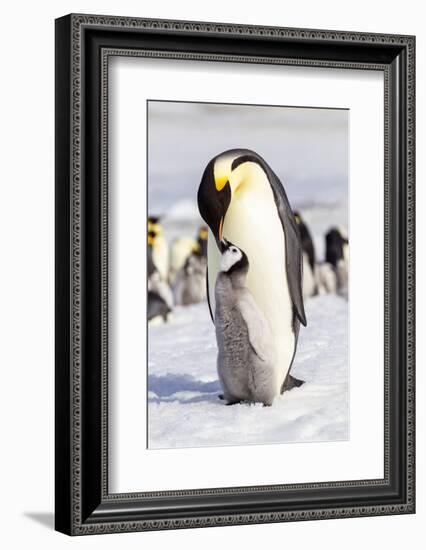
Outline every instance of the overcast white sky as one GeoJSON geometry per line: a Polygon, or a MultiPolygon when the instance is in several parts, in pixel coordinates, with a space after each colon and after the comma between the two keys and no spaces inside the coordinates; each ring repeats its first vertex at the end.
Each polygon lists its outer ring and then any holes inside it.
{"type": "Polygon", "coordinates": [[[220,152],[233,148],[246,148],[254,150],[266,160],[281,179],[293,208],[338,204],[347,208],[348,163],[348,135],[349,111],[314,108],[306,108],[190,103],[150,101],[148,106],[149,178],[149,210],[160,214],[172,207],[177,200],[184,199],[196,200],[196,194],[202,173],[208,161],[220,152]]]}

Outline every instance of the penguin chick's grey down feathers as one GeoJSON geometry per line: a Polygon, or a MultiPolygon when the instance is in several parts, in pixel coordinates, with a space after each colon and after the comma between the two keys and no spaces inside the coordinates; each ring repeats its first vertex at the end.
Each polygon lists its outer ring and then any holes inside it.
{"type": "Polygon", "coordinates": [[[206,284],[205,284],[207,268],[207,258],[196,254],[191,254],[186,261],[184,266],[177,275],[174,291],[175,301],[176,305],[185,305],[196,304],[204,300],[206,296],[206,284]]]}
{"type": "Polygon", "coordinates": [[[243,251],[228,242],[223,248],[220,271],[217,277],[215,289],[215,325],[218,348],[217,368],[220,382],[224,392],[223,397],[230,405],[241,401],[260,402],[266,405],[271,405],[276,395],[276,382],[274,378],[274,366],[275,358],[271,331],[267,321],[245,285],[249,265],[247,257],[243,251]]]}

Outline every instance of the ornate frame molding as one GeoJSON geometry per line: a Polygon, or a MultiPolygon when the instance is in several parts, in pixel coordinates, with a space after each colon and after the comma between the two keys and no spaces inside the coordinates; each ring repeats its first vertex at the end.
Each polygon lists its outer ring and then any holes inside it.
{"type": "MultiPolygon", "coordinates": [[[[69,102],[69,135],[57,138],[57,152],[68,145],[71,152],[66,165],[61,164],[56,176],[57,193],[64,193],[63,178],[69,177],[69,195],[57,209],[59,217],[69,212],[68,230],[58,222],[57,231],[58,241],[69,238],[69,265],[58,269],[57,277],[63,277],[63,269],[68,270],[69,281],[68,298],[70,305],[69,318],[59,321],[59,331],[68,326],[69,350],[69,367],[63,375],[65,350],[61,349],[57,356],[56,372],[60,382],[57,388],[57,424],[64,425],[58,417],[69,419],[68,449],[57,432],[57,461],[61,462],[57,483],[69,483],[68,489],[57,494],[57,529],[75,535],[178,528],[366,516],[414,512],[414,336],[414,252],[415,88],[415,39],[411,36],[385,35],[242,25],[128,18],[86,15],[71,15],[57,21],[57,63],[69,62],[68,87],[59,102],[57,124],[61,124],[64,107],[69,102]],[[148,493],[108,494],[107,449],[108,355],[107,351],[108,281],[107,205],[108,197],[108,147],[107,135],[108,113],[108,59],[112,56],[131,56],[208,61],[221,61],[377,70],[384,72],[385,84],[385,413],[385,476],[383,480],[346,481],[342,482],[148,493]],[[164,49],[102,46],[99,59],[100,89],[100,248],[100,305],[101,409],[99,416],[101,439],[101,461],[99,487],[102,505],[87,515],[92,505],[85,504],[84,444],[84,352],[85,280],[87,276],[86,231],[92,230],[85,220],[84,184],[87,141],[84,137],[87,97],[86,58],[88,49],[87,32],[106,29],[119,33],[142,33],[152,36],[165,33],[169,36],[229,37],[237,39],[261,39],[265,41],[290,41],[294,43],[324,44],[327,48],[365,45],[404,56],[406,75],[400,75],[394,61],[382,62],[324,59],[184,51],[164,49]],[[405,308],[401,320],[406,341],[398,355],[405,361],[405,404],[406,464],[404,488],[405,501],[377,505],[320,507],[301,510],[254,511],[249,513],[203,514],[177,518],[144,519],[142,511],[139,518],[119,520],[121,505],[136,503],[146,498],[221,495],[244,495],[266,492],[302,492],[308,489],[340,489],[387,486],[391,483],[391,439],[395,434],[390,433],[392,396],[391,391],[390,366],[395,349],[390,335],[391,321],[396,313],[392,307],[391,285],[394,275],[390,272],[396,255],[405,254],[401,270],[405,278],[403,302],[405,308]],[[407,186],[398,190],[403,199],[397,205],[390,191],[396,168],[392,165],[395,149],[401,150],[398,162],[404,164],[400,184],[404,178],[407,186]],[[402,95],[406,108],[406,134],[396,137],[391,105],[402,95]],[[396,251],[391,224],[398,212],[401,217],[401,250],[396,251]],[[70,400],[67,412],[60,403],[64,385],[69,389],[70,400]]],[[[66,66],[57,72],[57,91],[67,74],[66,66]]],[[[64,298],[62,288],[59,298],[60,304],[64,298]]]]}

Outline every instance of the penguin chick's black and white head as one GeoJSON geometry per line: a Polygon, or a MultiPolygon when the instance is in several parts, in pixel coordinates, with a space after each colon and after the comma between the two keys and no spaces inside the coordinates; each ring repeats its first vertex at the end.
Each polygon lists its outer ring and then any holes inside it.
{"type": "Polygon", "coordinates": [[[224,239],[221,243],[222,255],[220,265],[220,270],[225,273],[230,274],[237,272],[248,272],[249,264],[247,256],[241,249],[229,242],[224,239]]]}

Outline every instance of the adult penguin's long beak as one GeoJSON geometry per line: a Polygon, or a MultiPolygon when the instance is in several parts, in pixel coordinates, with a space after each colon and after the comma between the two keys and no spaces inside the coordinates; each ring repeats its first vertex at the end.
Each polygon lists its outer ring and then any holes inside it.
{"type": "Polygon", "coordinates": [[[221,241],[223,240],[223,217],[222,217],[219,224],[218,236],[218,240],[221,241]]]}

